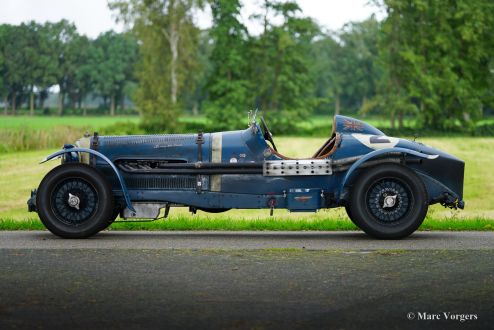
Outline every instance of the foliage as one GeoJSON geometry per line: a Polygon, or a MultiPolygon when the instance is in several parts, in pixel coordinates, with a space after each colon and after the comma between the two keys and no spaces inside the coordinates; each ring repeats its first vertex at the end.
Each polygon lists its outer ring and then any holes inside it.
{"type": "Polygon", "coordinates": [[[206,114],[216,129],[229,129],[240,126],[246,119],[246,112],[254,107],[261,109],[273,126],[285,133],[293,129],[293,123],[307,115],[312,105],[314,85],[311,81],[311,60],[307,55],[311,50],[311,43],[319,30],[311,19],[298,16],[300,9],[295,2],[264,1],[262,6],[263,14],[254,15],[263,23],[264,31],[258,36],[249,35],[247,29],[239,20],[241,6],[240,1],[212,0],[213,26],[210,32],[214,47],[210,58],[213,70],[209,80],[209,97],[211,105],[206,114]],[[271,21],[279,18],[282,22],[276,24],[271,21]]]}
{"type": "Polygon", "coordinates": [[[67,21],[41,24],[30,22],[16,26],[0,24],[0,94],[5,114],[25,113],[26,106],[33,115],[37,107],[50,114],[43,104],[49,89],[57,84],[60,89],[59,114],[86,113],[84,101],[96,94],[104,99],[104,107],[113,115],[120,104],[120,113],[124,112],[124,96],[131,96],[143,116],[141,128],[151,132],[176,132],[183,129],[202,129],[191,121],[180,128],[179,117],[185,114],[205,114],[208,118],[207,128],[218,130],[235,129],[244,126],[247,110],[259,108],[275,130],[284,134],[314,134],[305,126],[301,129],[300,121],[312,114],[327,115],[334,113],[386,116],[391,130],[421,130],[474,134],[490,134],[489,126],[478,128],[476,121],[494,113],[494,69],[493,52],[494,4],[488,0],[376,0],[387,14],[380,22],[373,16],[359,22],[349,22],[339,31],[324,31],[302,12],[294,0],[261,0],[250,20],[262,27],[257,34],[249,33],[241,19],[242,5],[241,0],[112,0],[109,5],[132,32],[121,34],[106,32],[93,41],[78,34],[73,24],[67,21]],[[213,22],[212,28],[200,31],[192,18],[207,5],[211,7],[213,22]],[[416,126],[406,128],[408,117],[414,117],[416,126]]]}
{"type": "Polygon", "coordinates": [[[311,53],[311,43],[318,34],[319,30],[315,23],[308,17],[299,17],[298,15],[301,11],[300,7],[294,2],[290,1],[284,2],[265,0],[263,6],[264,14],[260,16],[264,27],[263,33],[257,37],[252,37],[250,42],[251,58],[249,70],[253,88],[253,97],[257,106],[266,113],[273,113],[272,121],[283,120],[284,115],[291,112],[291,116],[301,118],[309,113],[308,109],[314,95],[314,85],[310,77],[311,61],[307,55],[311,53]],[[269,21],[270,16],[281,19],[281,24],[275,24],[269,21]]]}
{"type": "Polygon", "coordinates": [[[172,0],[168,1],[152,0],[120,0],[111,2],[110,7],[117,11],[120,20],[132,25],[132,30],[140,45],[141,58],[137,70],[139,85],[135,94],[135,103],[143,115],[143,124],[149,132],[177,131],[178,122],[180,95],[186,79],[194,70],[198,30],[193,24],[192,9],[201,6],[201,2],[193,0],[172,0]]]}
{"type": "Polygon", "coordinates": [[[377,87],[382,75],[382,69],[378,60],[378,40],[380,28],[380,24],[373,16],[364,21],[349,23],[344,26],[342,30],[337,33],[327,33],[314,42],[313,50],[314,54],[314,78],[317,83],[316,91],[319,102],[319,108],[328,108],[330,102],[334,102],[334,113],[338,114],[344,109],[345,111],[368,108],[368,102],[375,96],[377,87]]]}
{"type": "MultiPolygon", "coordinates": [[[[122,100],[125,88],[134,81],[134,64],[137,60],[137,43],[131,35],[118,34],[114,32],[110,31],[100,35],[94,42],[92,51],[90,53],[90,60],[87,66],[87,75],[101,95],[111,100],[110,109],[110,114],[115,116],[116,103],[118,99],[122,100]]],[[[83,70],[82,74],[85,74],[83,70]]]]}
{"type": "Polygon", "coordinates": [[[455,0],[439,1],[417,0],[385,0],[384,2],[388,15],[383,24],[384,37],[382,46],[387,72],[389,89],[382,90],[381,93],[403,95],[404,101],[416,105],[423,125],[435,128],[447,129],[457,120],[465,123],[480,116],[484,96],[489,87],[488,81],[492,74],[489,70],[492,51],[492,29],[494,25],[494,4],[488,0],[455,0]]]}
{"type": "Polygon", "coordinates": [[[247,51],[247,30],[243,24],[239,22],[240,4],[239,0],[213,0],[211,4],[214,25],[209,34],[215,44],[210,59],[212,70],[207,86],[211,103],[206,114],[217,130],[224,130],[239,126],[246,117],[247,109],[247,95],[250,86],[246,76],[247,72],[246,62],[244,57],[247,51]]]}
{"type": "MultiPolygon", "coordinates": [[[[78,34],[74,24],[63,20],[58,22],[41,24],[34,22],[23,23],[19,26],[5,25],[0,25],[0,95],[4,104],[4,113],[16,114],[19,106],[27,100],[31,116],[36,108],[44,110],[44,103],[50,88],[57,84],[59,91],[58,114],[62,116],[68,102],[71,108],[83,107],[82,101],[91,93],[95,94],[99,93],[106,98],[123,100],[127,93],[126,89],[133,79],[133,65],[136,61],[137,51],[136,41],[124,35],[111,32],[103,34],[96,40],[91,40],[78,34]]],[[[115,102],[112,102],[111,113],[115,113],[115,102]]]]}

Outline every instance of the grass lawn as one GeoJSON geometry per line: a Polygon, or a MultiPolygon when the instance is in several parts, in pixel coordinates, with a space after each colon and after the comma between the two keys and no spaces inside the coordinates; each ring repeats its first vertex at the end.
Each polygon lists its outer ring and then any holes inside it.
{"type": "MultiPolygon", "coordinates": [[[[137,123],[141,120],[139,116],[86,116],[87,117],[80,116],[26,116],[1,116],[0,129],[7,129],[11,130],[28,128],[33,129],[50,129],[56,127],[68,126],[82,128],[86,128],[94,130],[100,130],[108,126],[119,123],[124,123],[128,122],[137,123]]],[[[179,122],[187,123],[191,122],[198,123],[205,123],[207,119],[202,116],[183,116],[179,118],[179,122]]],[[[330,125],[330,120],[327,124],[330,125]]]]}
{"type": "Polygon", "coordinates": [[[0,122],[0,153],[13,152],[44,149],[52,147],[62,146],[65,143],[72,143],[82,136],[86,130],[91,133],[95,131],[101,132],[105,128],[114,125],[129,123],[137,123],[140,117],[134,116],[91,116],[85,117],[65,116],[61,117],[55,116],[2,116],[0,122]]]}
{"type": "MultiPolygon", "coordinates": [[[[464,198],[466,202],[466,210],[450,210],[436,205],[430,208],[428,216],[421,229],[430,230],[494,230],[494,182],[491,178],[491,167],[494,162],[494,153],[488,151],[494,150],[494,138],[430,138],[419,141],[447,151],[466,161],[465,190],[464,198]]],[[[233,210],[220,214],[209,214],[200,212],[192,217],[185,208],[176,208],[171,210],[170,219],[149,223],[114,223],[112,229],[167,229],[171,230],[190,229],[258,230],[346,230],[355,229],[343,209],[322,210],[316,213],[292,213],[276,209],[274,218],[268,217],[268,210],[233,210]]],[[[0,229],[39,229],[43,228],[35,213],[27,213],[26,208],[26,201],[29,196],[30,189],[35,188],[47,171],[59,163],[54,161],[39,165],[38,161],[54,150],[35,151],[0,154],[0,225],[0,229]]],[[[308,156],[324,142],[325,138],[301,138],[275,137],[279,150],[288,155],[298,157],[308,156]]]]}
{"type": "Polygon", "coordinates": [[[66,126],[90,128],[97,130],[119,122],[138,122],[140,117],[134,116],[89,116],[85,117],[79,116],[33,116],[35,117],[27,116],[2,116],[0,122],[0,129],[23,129],[27,128],[36,129],[48,129],[59,126],[66,126]]]}

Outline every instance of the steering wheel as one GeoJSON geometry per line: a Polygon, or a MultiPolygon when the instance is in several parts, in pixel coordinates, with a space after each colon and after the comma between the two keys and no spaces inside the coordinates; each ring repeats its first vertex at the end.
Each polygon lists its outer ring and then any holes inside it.
{"type": "Polygon", "coordinates": [[[275,144],[273,140],[273,136],[268,127],[262,115],[261,118],[261,125],[263,132],[263,137],[272,144],[273,149],[277,152],[277,149],[275,144]]]}

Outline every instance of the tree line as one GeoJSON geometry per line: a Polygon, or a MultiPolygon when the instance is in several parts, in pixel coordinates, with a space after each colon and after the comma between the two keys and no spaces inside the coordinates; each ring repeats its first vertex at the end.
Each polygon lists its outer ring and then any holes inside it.
{"type": "Polygon", "coordinates": [[[30,104],[43,102],[43,97],[50,86],[58,85],[60,89],[59,113],[63,113],[63,105],[68,102],[79,107],[86,94],[96,93],[109,100],[112,114],[124,95],[130,95],[143,118],[143,126],[150,131],[178,131],[178,118],[186,111],[204,114],[215,129],[231,129],[245,123],[247,110],[259,108],[281,132],[289,132],[297,122],[314,113],[377,114],[389,118],[392,127],[403,128],[405,117],[415,117],[420,125],[435,129],[448,129],[454,126],[469,126],[493,108],[493,53],[494,3],[488,0],[375,0],[387,14],[380,22],[373,16],[362,22],[350,22],[338,31],[327,31],[304,15],[295,1],[262,0],[250,19],[262,27],[258,34],[251,34],[240,18],[242,7],[240,0],[111,0],[109,6],[119,19],[132,28],[125,34],[106,32],[94,40],[78,35],[73,25],[65,21],[40,25],[30,23],[15,27],[3,25],[0,29],[0,87],[5,104],[13,109],[22,98],[30,100],[30,104]],[[202,31],[195,23],[193,15],[207,7],[211,10],[213,23],[211,28],[202,31]]]}
{"type": "Polygon", "coordinates": [[[3,102],[5,114],[10,113],[15,114],[20,104],[27,102],[31,116],[38,109],[43,109],[45,101],[51,88],[58,85],[58,114],[63,116],[65,106],[86,110],[84,100],[91,93],[100,95],[113,116],[118,105],[123,103],[125,96],[129,94],[135,83],[134,67],[138,56],[138,43],[131,34],[120,34],[110,31],[102,34],[93,40],[79,34],[74,24],[62,19],[60,22],[39,24],[33,21],[16,25],[0,24],[0,94],[3,102]]]}
{"type": "Polygon", "coordinates": [[[261,0],[258,10],[252,17],[263,28],[259,34],[251,35],[240,18],[242,3],[238,0],[211,0],[207,2],[198,0],[112,0],[110,6],[121,20],[133,27],[132,32],[140,43],[141,56],[137,72],[139,82],[135,100],[150,127],[167,127],[173,131],[183,107],[202,110],[217,127],[223,129],[237,127],[249,109],[259,108],[276,124],[288,131],[293,123],[314,112],[375,113],[388,117],[392,127],[403,128],[405,116],[414,116],[421,125],[436,129],[447,129],[456,125],[470,125],[493,106],[493,53],[494,3],[488,0],[389,0],[375,1],[387,14],[381,22],[372,17],[362,22],[351,22],[338,31],[325,31],[310,18],[304,16],[295,1],[261,0]],[[202,31],[194,25],[193,12],[210,5],[214,25],[207,31],[202,31]]]}

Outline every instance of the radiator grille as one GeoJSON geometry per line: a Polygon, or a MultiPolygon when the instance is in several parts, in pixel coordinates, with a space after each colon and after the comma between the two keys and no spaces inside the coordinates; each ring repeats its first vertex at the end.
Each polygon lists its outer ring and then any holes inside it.
{"type": "Polygon", "coordinates": [[[154,189],[163,190],[186,189],[195,189],[196,183],[196,176],[174,175],[146,176],[139,175],[137,176],[133,176],[125,177],[125,181],[129,189],[154,189]]]}

